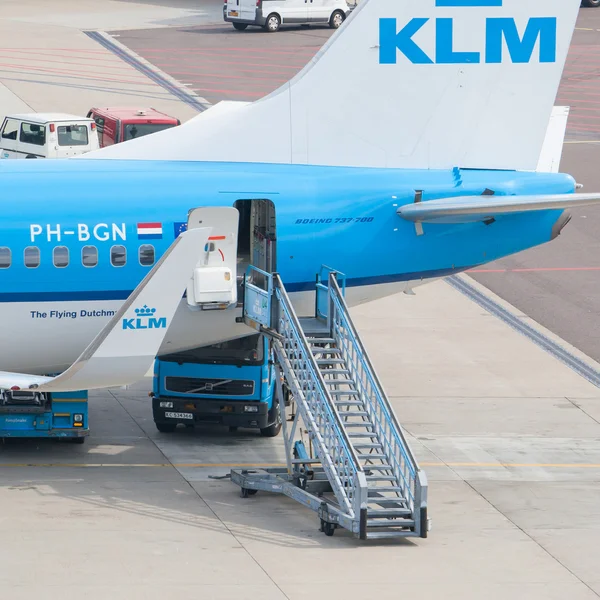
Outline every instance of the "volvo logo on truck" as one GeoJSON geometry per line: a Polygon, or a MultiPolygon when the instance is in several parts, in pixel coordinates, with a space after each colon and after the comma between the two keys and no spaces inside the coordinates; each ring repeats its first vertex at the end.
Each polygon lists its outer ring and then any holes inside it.
{"type": "MultiPolygon", "coordinates": [[[[486,17],[476,27],[482,27],[485,33],[485,42],[479,47],[464,48],[467,43],[473,44],[472,38],[461,37],[461,50],[455,50],[455,33],[460,25],[463,33],[465,24],[458,23],[459,19],[451,18],[438,18],[434,19],[415,17],[399,28],[396,18],[379,18],[379,64],[397,64],[398,51],[413,64],[497,64],[510,61],[514,63],[532,63],[537,56],[540,63],[555,63],[557,44],[557,17],[533,17],[525,21],[504,17],[486,17]],[[427,53],[413,38],[423,29],[430,38],[435,38],[435,51],[427,53]],[[534,53],[537,45],[539,53],[534,53]],[[504,45],[508,51],[504,53],[504,45]]],[[[465,16],[474,16],[468,8],[495,7],[503,7],[503,0],[436,0],[435,7],[463,7],[467,9],[465,16]]],[[[477,21],[469,20],[467,25],[472,28],[477,21]]]]}
{"type": "Polygon", "coordinates": [[[143,307],[135,309],[136,318],[124,318],[122,323],[123,329],[141,330],[142,329],[159,329],[167,327],[167,317],[155,317],[156,308],[150,308],[145,305],[143,307]]]}

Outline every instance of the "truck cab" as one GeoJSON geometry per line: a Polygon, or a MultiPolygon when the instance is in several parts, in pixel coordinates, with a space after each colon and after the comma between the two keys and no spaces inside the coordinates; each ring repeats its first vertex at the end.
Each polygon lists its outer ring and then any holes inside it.
{"type": "Polygon", "coordinates": [[[170,128],[181,124],[180,120],[152,108],[144,108],[108,107],[106,108],[91,108],[87,115],[95,121],[98,132],[100,147],[104,147],[133,139],[170,128]]]}
{"type": "Polygon", "coordinates": [[[268,339],[263,334],[256,334],[204,347],[160,357],[155,361],[152,400],[154,420],[159,432],[174,432],[178,424],[189,426],[201,424],[212,424],[229,426],[231,430],[243,427],[259,429],[263,436],[272,437],[277,436],[281,428],[281,419],[275,398],[275,373],[268,339]]]}
{"type": "Polygon", "coordinates": [[[95,123],[92,119],[63,113],[25,113],[8,115],[4,120],[0,132],[0,158],[5,159],[25,158],[29,159],[44,158],[66,158],[82,154],[99,148],[98,136],[95,123]]]}

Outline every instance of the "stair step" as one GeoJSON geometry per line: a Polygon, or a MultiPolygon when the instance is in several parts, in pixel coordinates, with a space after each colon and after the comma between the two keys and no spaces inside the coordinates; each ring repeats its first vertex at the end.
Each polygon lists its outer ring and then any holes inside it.
{"type": "Polygon", "coordinates": [[[415,534],[411,532],[410,533],[402,529],[399,529],[395,531],[367,531],[367,540],[380,540],[396,538],[403,537],[413,536],[415,534]]]}
{"type": "Polygon", "coordinates": [[[325,359],[317,359],[316,361],[318,365],[327,365],[340,364],[344,364],[345,360],[341,358],[327,358],[325,359]]]}
{"type": "Polygon", "coordinates": [[[367,527],[414,527],[414,520],[410,519],[367,519],[367,527]]]}
{"type": "MultiPolygon", "coordinates": [[[[355,390],[335,390],[329,389],[329,393],[332,394],[337,394],[339,395],[348,394],[348,396],[360,396],[360,393],[355,390]]],[[[325,381],[326,384],[334,385],[338,385],[341,383],[347,383],[350,385],[354,385],[354,380],[352,383],[344,381],[340,382],[336,380],[335,384],[328,382],[330,381],[325,381]]]]}
{"type": "Polygon", "coordinates": [[[372,465],[370,464],[365,466],[368,468],[366,469],[371,471],[376,470],[390,470],[392,469],[391,465],[387,464],[377,465],[372,465]]]}
{"type": "Polygon", "coordinates": [[[360,438],[376,438],[377,434],[374,432],[365,432],[363,433],[354,433],[348,434],[348,437],[353,439],[360,438]]]}
{"type": "Polygon", "coordinates": [[[340,348],[334,347],[325,348],[317,347],[311,347],[311,348],[315,354],[327,354],[338,355],[342,354],[342,350],[340,348]]]}
{"type": "Polygon", "coordinates": [[[367,512],[367,519],[380,517],[381,518],[403,517],[412,515],[410,509],[396,508],[398,509],[380,509],[382,510],[368,509],[367,512]]]}
{"type": "MultiPolygon", "coordinates": [[[[335,369],[320,369],[321,373],[324,375],[348,375],[352,373],[347,369],[337,369],[333,368],[335,369]]],[[[352,381],[350,380],[341,380],[344,381],[352,381]]],[[[337,384],[337,379],[335,381],[337,384]]]]}
{"type": "Polygon", "coordinates": [[[405,500],[401,497],[393,497],[369,496],[367,499],[367,504],[375,505],[379,506],[381,510],[393,511],[396,510],[408,510],[406,504],[405,500]]]}
{"type": "Polygon", "coordinates": [[[358,448],[379,449],[383,447],[382,445],[378,443],[366,442],[360,442],[356,443],[356,442],[352,445],[356,448],[358,448]]]}
{"type": "Polygon", "coordinates": [[[345,422],[344,425],[345,428],[356,427],[372,427],[374,426],[371,422],[365,421],[361,422],[357,422],[359,423],[353,422],[345,422]]]}
{"type": "MultiPolygon", "coordinates": [[[[373,521],[367,518],[367,527],[393,527],[397,528],[396,531],[376,532],[382,534],[389,533],[398,535],[397,534],[401,531],[400,527],[407,529],[410,527],[414,527],[415,523],[413,519],[404,519],[396,520],[386,519],[382,521],[373,521]]],[[[367,538],[371,537],[367,532],[367,538]]],[[[395,537],[391,535],[385,537],[395,537]]]]}
{"type": "Polygon", "coordinates": [[[332,343],[336,343],[334,339],[329,337],[315,337],[311,336],[306,338],[308,342],[311,346],[314,344],[332,343]]]}
{"type": "Polygon", "coordinates": [[[339,407],[342,406],[359,406],[363,407],[364,405],[362,401],[352,400],[353,401],[347,400],[335,400],[335,405],[339,407]]]}
{"type": "MultiPolygon", "coordinates": [[[[365,460],[372,459],[370,460],[379,459],[384,459],[388,457],[384,454],[377,454],[375,453],[361,454],[360,453],[356,456],[360,459],[365,460]]],[[[371,465],[369,465],[369,468],[371,468],[371,465]]]]}
{"type": "MultiPolygon", "coordinates": [[[[403,488],[396,486],[375,486],[368,489],[369,496],[372,493],[392,492],[403,493],[403,488]]],[[[397,501],[399,498],[393,498],[397,501]]]]}
{"type": "Polygon", "coordinates": [[[367,482],[388,481],[395,481],[395,476],[391,475],[368,475],[366,476],[367,482]]]}
{"type": "Polygon", "coordinates": [[[368,417],[369,415],[370,414],[365,411],[343,411],[339,412],[340,416],[349,417],[368,417]]]}

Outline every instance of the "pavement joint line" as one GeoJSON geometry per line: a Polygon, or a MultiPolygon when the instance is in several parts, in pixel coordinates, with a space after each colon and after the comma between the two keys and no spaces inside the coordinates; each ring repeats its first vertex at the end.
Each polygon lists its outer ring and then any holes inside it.
{"type": "Polygon", "coordinates": [[[591,358],[586,357],[587,361],[566,348],[566,342],[561,339],[559,343],[544,332],[542,326],[530,319],[532,324],[525,322],[524,318],[530,318],[525,315],[521,315],[517,309],[505,301],[500,302],[501,298],[468,276],[462,275],[446,277],[447,282],[454,288],[525,337],[567,366],[595,386],[600,388],[600,371],[591,358]]]}
{"type": "Polygon", "coordinates": [[[119,42],[105,32],[101,31],[83,31],[86,35],[125,62],[186,104],[200,113],[207,109],[211,106],[207,100],[186,89],[180,82],[168,75],[148,61],[139,56],[125,45],[119,42]]]}
{"type": "MultiPolygon", "coordinates": [[[[184,468],[286,468],[285,463],[257,464],[223,463],[103,463],[6,463],[0,465],[0,470],[8,468],[24,468],[28,467],[37,468],[162,468],[173,467],[177,469],[184,468]]],[[[493,462],[450,462],[441,461],[437,462],[419,462],[420,466],[425,467],[477,468],[536,468],[559,469],[600,469],[600,463],[523,463],[493,462]]],[[[368,464],[364,467],[368,470],[368,464]]]]}

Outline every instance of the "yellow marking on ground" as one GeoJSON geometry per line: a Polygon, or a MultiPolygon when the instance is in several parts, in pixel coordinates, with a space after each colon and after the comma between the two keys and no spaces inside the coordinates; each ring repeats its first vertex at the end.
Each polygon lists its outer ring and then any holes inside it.
{"type": "Polygon", "coordinates": [[[582,140],[578,141],[576,140],[574,141],[565,141],[564,144],[599,144],[600,140],[582,140]]]}
{"type": "MultiPolygon", "coordinates": [[[[100,463],[7,463],[0,464],[0,468],[23,468],[27,467],[52,468],[163,468],[167,467],[186,468],[285,468],[286,464],[251,464],[229,463],[100,463]]],[[[574,463],[514,463],[492,462],[488,463],[468,462],[426,462],[420,463],[421,467],[490,468],[537,468],[560,469],[600,469],[600,464],[574,463]]],[[[367,470],[368,465],[364,465],[367,470]]]]}
{"type": "Polygon", "coordinates": [[[591,28],[576,28],[577,31],[598,31],[597,29],[591,28]]]}

